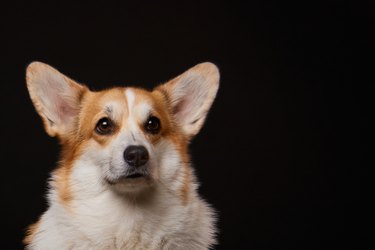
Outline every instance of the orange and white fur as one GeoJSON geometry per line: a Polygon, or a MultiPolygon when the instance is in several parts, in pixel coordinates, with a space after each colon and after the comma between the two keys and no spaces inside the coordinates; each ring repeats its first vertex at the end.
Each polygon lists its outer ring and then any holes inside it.
{"type": "Polygon", "coordinates": [[[60,161],[49,182],[48,202],[49,206],[38,222],[30,226],[25,241],[27,249],[204,249],[210,249],[215,243],[215,214],[212,208],[198,195],[196,178],[192,169],[188,152],[189,141],[198,133],[215,98],[219,85],[219,73],[217,67],[211,63],[199,64],[177,77],[151,91],[130,87],[118,87],[96,92],[70,79],[48,65],[38,62],[32,62],[27,69],[27,86],[34,105],[42,119],[47,133],[58,138],[62,146],[62,151],[60,161]]]}

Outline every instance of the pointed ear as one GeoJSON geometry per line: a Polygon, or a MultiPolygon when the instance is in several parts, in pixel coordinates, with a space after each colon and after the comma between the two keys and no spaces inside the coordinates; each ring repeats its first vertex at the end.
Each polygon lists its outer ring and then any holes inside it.
{"type": "Polygon", "coordinates": [[[26,81],[30,96],[37,111],[42,118],[47,132],[50,136],[62,136],[70,131],[73,127],[76,119],[79,112],[80,100],[87,88],[75,82],[48,65],[40,62],[33,62],[27,67],[26,74],[26,81]]]}
{"type": "Polygon", "coordinates": [[[185,134],[189,137],[196,135],[200,130],[204,122],[208,112],[216,96],[219,85],[219,77],[220,79],[218,68],[212,63],[207,62],[199,64],[188,70],[179,76],[156,88],[163,93],[170,104],[174,119],[177,124],[182,127],[185,134]]]}

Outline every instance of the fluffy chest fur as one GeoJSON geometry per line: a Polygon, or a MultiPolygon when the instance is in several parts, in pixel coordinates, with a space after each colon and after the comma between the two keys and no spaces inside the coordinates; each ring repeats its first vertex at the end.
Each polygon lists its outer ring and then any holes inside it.
{"type": "MultiPolygon", "coordinates": [[[[128,200],[109,191],[104,191],[90,198],[74,201],[70,210],[58,203],[52,204],[48,211],[43,215],[39,225],[38,232],[30,246],[31,249],[142,249],[205,249],[214,243],[214,237],[215,233],[213,211],[193,193],[187,204],[182,204],[181,199],[172,195],[170,190],[161,188],[141,199],[148,199],[144,201],[128,200]]],[[[49,198],[56,199],[53,191],[49,198]]]]}

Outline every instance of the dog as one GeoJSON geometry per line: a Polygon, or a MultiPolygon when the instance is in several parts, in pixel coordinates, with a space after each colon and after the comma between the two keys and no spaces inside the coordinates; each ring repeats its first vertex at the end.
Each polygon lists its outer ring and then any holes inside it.
{"type": "Polygon", "coordinates": [[[197,190],[198,186],[188,151],[189,142],[200,130],[216,96],[219,86],[219,70],[214,64],[207,62],[196,65],[175,78],[156,87],[151,91],[134,87],[115,87],[99,91],[92,91],[88,87],[69,78],[50,66],[40,62],[33,62],[26,68],[26,81],[29,94],[37,112],[41,117],[48,135],[58,138],[62,150],[58,166],[51,174],[47,198],[48,202],[48,209],[37,222],[29,227],[24,242],[27,249],[203,249],[211,249],[216,243],[216,214],[213,208],[200,197],[197,190]]]}

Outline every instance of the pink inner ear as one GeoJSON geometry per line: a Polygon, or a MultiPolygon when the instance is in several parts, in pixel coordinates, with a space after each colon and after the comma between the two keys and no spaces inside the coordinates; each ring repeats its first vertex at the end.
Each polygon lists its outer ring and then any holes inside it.
{"type": "Polygon", "coordinates": [[[175,114],[178,116],[183,116],[184,110],[185,108],[186,110],[186,101],[183,99],[174,107],[173,112],[175,114]]]}
{"type": "Polygon", "coordinates": [[[196,115],[191,113],[196,111],[192,102],[192,98],[186,97],[185,97],[175,106],[174,111],[174,113],[178,121],[183,124],[189,123],[190,117],[194,117],[196,115]]]}
{"type": "Polygon", "coordinates": [[[67,103],[62,102],[60,101],[57,105],[57,109],[58,115],[62,121],[63,122],[68,122],[71,117],[75,116],[76,113],[74,108],[72,107],[67,103]]]}
{"type": "Polygon", "coordinates": [[[68,88],[64,89],[64,85],[53,84],[51,84],[52,81],[47,83],[43,90],[43,96],[41,99],[45,108],[46,113],[45,114],[50,122],[57,124],[69,123],[71,118],[71,117],[75,116],[77,112],[74,106],[75,104],[74,96],[75,94],[72,90],[68,88]]]}
{"type": "Polygon", "coordinates": [[[196,83],[191,83],[185,87],[184,91],[183,89],[184,95],[180,99],[174,109],[175,114],[177,119],[183,124],[189,124],[194,123],[202,118],[202,113],[204,110],[205,101],[207,100],[208,96],[208,89],[201,86],[196,83]]]}

